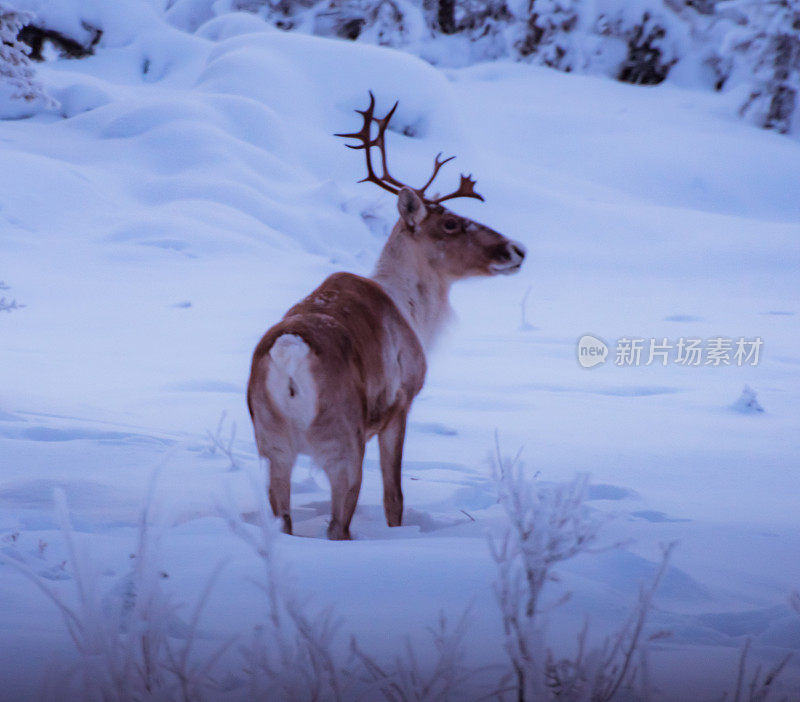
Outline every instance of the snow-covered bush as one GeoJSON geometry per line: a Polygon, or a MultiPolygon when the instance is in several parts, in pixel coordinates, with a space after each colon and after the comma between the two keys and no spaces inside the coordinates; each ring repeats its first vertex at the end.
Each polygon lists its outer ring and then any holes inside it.
{"type": "Polygon", "coordinates": [[[627,3],[616,0],[607,0],[598,5],[596,17],[585,18],[592,23],[592,31],[588,43],[591,49],[586,65],[593,72],[602,72],[623,82],[641,85],[654,85],[665,81],[675,63],[691,56],[693,46],[692,21],[699,13],[669,0],[649,0],[637,3],[627,3]]]}
{"type": "Polygon", "coordinates": [[[717,12],[722,20],[733,25],[725,35],[719,50],[720,87],[735,88],[740,84],[747,85],[747,95],[740,109],[740,113],[759,126],[784,133],[797,132],[800,124],[797,107],[800,90],[800,0],[727,0],[716,5],[717,12]]]}
{"type": "MultiPolygon", "coordinates": [[[[288,30],[297,29],[321,36],[360,41],[394,47],[406,46],[416,41],[422,33],[429,33],[424,26],[421,9],[413,0],[344,0],[333,2],[325,0],[223,0],[211,4],[210,12],[216,14],[241,11],[256,14],[279,29],[288,30]]],[[[172,11],[174,15],[181,4],[193,6],[197,4],[196,0],[180,0],[172,11]]],[[[195,6],[195,14],[199,11],[195,6]]]]}
{"type": "Polygon", "coordinates": [[[580,68],[580,52],[576,42],[577,35],[575,31],[580,20],[580,0],[529,0],[525,21],[525,30],[522,38],[517,41],[515,47],[519,55],[524,58],[531,56],[540,64],[568,72],[580,68]]]}
{"type": "Polygon", "coordinates": [[[30,22],[33,17],[31,13],[20,11],[5,3],[0,3],[0,119],[28,117],[40,111],[55,107],[56,103],[45,91],[43,86],[35,77],[35,70],[29,56],[30,47],[19,40],[18,35],[23,26],[30,22]]]}
{"type": "Polygon", "coordinates": [[[660,83],[666,78],[671,68],[678,60],[676,53],[666,40],[667,36],[666,23],[645,12],[638,23],[626,32],[627,36],[628,53],[617,75],[619,81],[641,85],[652,85],[660,83]]]}
{"type": "MultiPolygon", "coordinates": [[[[622,686],[646,688],[639,663],[646,652],[647,642],[665,635],[660,631],[645,638],[644,628],[654,595],[666,570],[673,545],[665,547],[660,565],[650,586],[642,588],[631,615],[619,630],[598,647],[588,647],[588,626],[579,635],[577,651],[573,657],[558,657],[548,645],[541,620],[546,608],[541,597],[546,584],[556,579],[554,569],[560,564],[592,549],[603,519],[591,515],[583,505],[588,478],[580,476],[567,485],[545,487],[526,477],[518,456],[512,460],[501,457],[499,447],[493,463],[501,502],[508,523],[504,533],[490,541],[492,555],[499,571],[494,590],[502,613],[506,649],[513,667],[518,700],[534,701],[555,700],[604,702],[613,699],[622,686]]],[[[566,594],[555,605],[566,600],[566,594]]]]}
{"type": "Polygon", "coordinates": [[[419,24],[408,15],[418,14],[416,8],[395,0],[347,0],[342,2],[324,3],[318,6],[314,13],[314,33],[323,36],[334,36],[352,40],[359,39],[380,45],[398,47],[406,44],[411,40],[410,31],[419,24]]]}

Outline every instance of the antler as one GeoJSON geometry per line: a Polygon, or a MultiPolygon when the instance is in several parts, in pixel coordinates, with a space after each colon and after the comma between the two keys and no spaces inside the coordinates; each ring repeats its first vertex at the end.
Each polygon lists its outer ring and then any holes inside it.
{"type": "Polygon", "coordinates": [[[365,119],[360,131],[352,133],[339,133],[334,136],[357,139],[362,143],[358,145],[347,144],[346,147],[357,150],[364,149],[368,176],[358,182],[371,182],[394,194],[398,193],[403,184],[391,177],[388,172],[385,153],[385,141],[384,137],[386,129],[398,103],[390,111],[383,119],[374,118],[375,99],[373,93],[369,90],[370,104],[366,110],[354,110],[365,119]],[[379,177],[374,171],[371,156],[371,148],[377,145],[381,153],[383,172],[383,177],[379,177]],[[371,136],[373,120],[378,123],[378,136],[373,140],[371,136]]]}
{"type": "MultiPolygon", "coordinates": [[[[363,116],[363,126],[358,132],[334,134],[339,137],[357,139],[362,143],[356,145],[346,144],[348,148],[365,151],[367,174],[360,182],[371,182],[396,195],[404,187],[411,187],[394,178],[389,172],[387,163],[385,135],[390,121],[399,103],[397,102],[383,118],[374,117],[375,99],[373,93],[369,90],[370,104],[366,110],[354,110],[363,116]],[[382,175],[378,176],[373,167],[371,149],[376,146],[380,152],[382,175]],[[372,138],[372,125],[374,121],[378,127],[377,137],[372,138]]],[[[435,157],[433,172],[427,182],[420,188],[412,188],[427,204],[439,204],[444,201],[460,197],[469,197],[484,201],[483,197],[474,190],[476,182],[471,176],[461,175],[459,188],[448,195],[431,198],[425,196],[425,192],[432,184],[442,166],[455,158],[454,156],[441,160],[441,152],[435,157]]]]}
{"type": "Polygon", "coordinates": [[[476,180],[472,179],[471,174],[467,176],[461,174],[460,179],[460,184],[458,189],[447,195],[436,198],[428,201],[434,204],[439,204],[444,201],[447,200],[460,197],[469,197],[484,201],[484,197],[474,191],[474,187],[476,183],[476,180]]]}

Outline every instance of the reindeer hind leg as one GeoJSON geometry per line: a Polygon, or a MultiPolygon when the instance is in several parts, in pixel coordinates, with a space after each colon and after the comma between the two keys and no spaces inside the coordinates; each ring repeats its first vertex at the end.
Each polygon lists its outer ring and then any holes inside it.
{"type": "Polygon", "coordinates": [[[347,449],[340,445],[332,456],[323,454],[314,457],[327,473],[331,487],[331,519],[327,532],[328,538],[332,540],[350,540],[350,524],[355,511],[361,487],[364,450],[364,442],[352,441],[347,449]]]}
{"type": "Polygon", "coordinates": [[[292,535],[292,525],[290,504],[291,488],[291,473],[296,457],[295,455],[288,456],[284,455],[278,456],[273,455],[269,459],[269,485],[268,492],[270,505],[275,516],[282,520],[284,533],[292,535]]]}
{"type": "Polygon", "coordinates": [[[291,485],[291,473],[298,453],[292,448],[282,432],[278,433],[268,431],[262,426],[257,425],[256,432],[256,439],[259,455],[268,461],[268,492],[269,502],[274,515],[283,521],[283,531],[288,534],[292,534],[292,524],[290,507],[291,485]]]}

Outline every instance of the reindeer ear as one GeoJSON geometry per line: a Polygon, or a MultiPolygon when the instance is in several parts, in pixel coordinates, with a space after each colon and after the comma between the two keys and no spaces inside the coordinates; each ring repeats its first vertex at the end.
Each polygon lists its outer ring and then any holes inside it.
{"type": "Polygon", "coordinates": [[[409,227],[413,230],[424,220],[427,215],[427,210],[423,201],[415,191],[407,187],[403,187],[398,194],[398,210],[401,217],[409,227]]]}

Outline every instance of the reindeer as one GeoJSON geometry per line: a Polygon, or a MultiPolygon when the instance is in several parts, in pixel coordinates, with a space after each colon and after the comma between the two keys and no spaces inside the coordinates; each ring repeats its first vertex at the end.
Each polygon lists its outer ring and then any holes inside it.
{"type": "Polygon", "coordinates": [[[523,245],[444,207],[442,202],[461,197],[485,199],[474,190],[475,180],[462,174],[458,190],[438,198],[425,195],[443,165],[452,159],[435,158],[432,175],[421,188],[411,188],[388,173],[385,133],[398,103],[382,118],[374,116],[375,100],[371,91],[369,108],[357,111],[364,119],[359,132],[334,135],[360,141],[348,147],[365,151],[367,176],[361,182],[370,182],[397,196],[399,217],[382,251],[371,279],[342,271],[331,275],[312,293],[289,310],[280,322],[267,331],[254,350],[247,396],[259,454],[269,461],[269,500],[275,516],[283,520],[283,531],[292,534],[290,510],[290,475],[298,453],[308,454],[326,473],[331,487],[331,519],[326,535],[333,540],[350,539],[349,528],[360,492],[365,443],[378,435],[386,520],[389,527],[402,525],[401,465],[406,423],[411,404],[423,385],[426,372],[426,354],[451,313],[448,297],[451,283],[467,277],[512,274],[519,270],[526,252],[523,245]],[[371,156],[376,147],[380,155],[382,174],[377,176],[371,156]]]}

